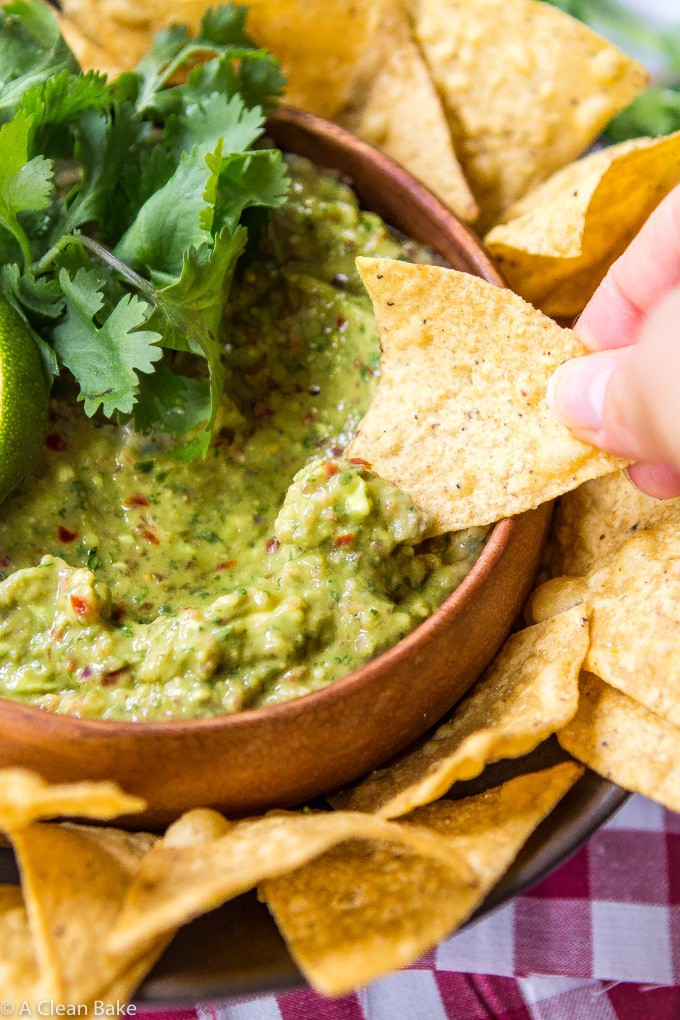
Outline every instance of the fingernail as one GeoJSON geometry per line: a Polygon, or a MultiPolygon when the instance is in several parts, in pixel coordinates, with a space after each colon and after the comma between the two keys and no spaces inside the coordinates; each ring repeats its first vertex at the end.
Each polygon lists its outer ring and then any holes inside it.
{"type": "Polygon", "coordinates": [[[569,361],[558,368],[550,380],[547,392],[547,400],[554,415],[566,425],[591,430],[599,429],[602,424],[606,389],[613,370],[619,359],[616,355],[608,354],[586,356],[569,361]]]}

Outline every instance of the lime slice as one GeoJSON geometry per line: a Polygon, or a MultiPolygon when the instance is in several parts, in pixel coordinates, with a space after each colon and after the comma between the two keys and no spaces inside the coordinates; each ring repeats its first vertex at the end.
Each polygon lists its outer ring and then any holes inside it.
{"type": "Polygon", "coordinates": [[[18,314],[4,299],[0,298],[0,502],[13,489],[29,470],[41,449],[46,431],[49,392],[41,359],[35,342],[28,327],[18,314]]]}

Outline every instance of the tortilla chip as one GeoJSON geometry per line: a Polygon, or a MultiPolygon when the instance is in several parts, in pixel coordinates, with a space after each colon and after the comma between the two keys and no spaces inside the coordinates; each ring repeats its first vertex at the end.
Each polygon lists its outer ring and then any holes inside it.
{"type": "Polygon", "coordinates": [[[49,994],[49,988],[39,985],[39,976],[33,943],[21,890],[17,885],[0,886],[0,992],[3,1002],[11,1002],[15,1009],[15,1015],[19,1015],[19,1009],[24,1000],[36,1006],[39,1000],[49,994]]]}
{"type": "Polygon", "coordinates": [[[589,647],[583,667],[595,673],[608,683],[676,726],[680,726],[680,533],[676,518],[665,526],[659,525],[632,537],[602,563],[583,578],[556,578],[539,587],[532,597],[529,609],[532,618],[544,619],[580,606],[588,613],[591,622],[589,647]]]}
{"type": "Polygon", "coordinates": [[[675,811],[680,811],[680,729],[649,711],[632,699],[610,687],[592,673],[583,673],[580,685],[580,700],[577,714],[557,736],[563,748],[597,773],[632,792],[638,792],[675,811]]]}
{"type": "Polygon", "coordinates": [[[641,492],[621,472],[590,481],[560,498],[553,520],[547,564],[551,576],[584,574],[599,564],[633,535],[665,523],[680,531],[680,498],[664,500],[655,499],[641,492]]]}
{"type": "Polygon", "coordinates": [[[570,318],[580,313],[615,259],[622,253],[661,199],[680,181],[680,136],[680,132],[666,138],[633,140],[593,154],[559,171],[547,182],[525,196],[505,213],[503,221],[486,236],[485,244],[511,288],[549,315],[560,318],[570,318]]]}
{"type": "Polygon", "coordinates": [[[537,0],[406,0],[413,17],[416,36],[443,101],[457,154],[482,212],[481,227],[488,229],[511,203],[585,151],[613,116],[625,108],[644,86],[649,75],[641,65],[576,20],[537,0]]]}
{"type": "Polygon", "coordinates": [[[22,769],[0,769],[0,829],[9,834],[38,820],[62,817],[74,817],[108,821],[120,816],[139,813],[146,808],[146,803],[139,798],[127,795],[113,782],[80,782],[71,784],[51,785],[38,776],[22,769]]]}
{"type": "Polygon", "coordinates": [[[588,624],[580,608],[511,636],[465,700],[457,705],[449,719],[430,737],[402,755],[387,767],[374,772],[354,787],[333,796],[332,803],[341,808],[375,813],[385,817],[398,817],[437,799],[457,781],[473,778],[481,773],[486,765],[504,758],[516,758],[528,753],[548,736],[564,726],[577,710],[578,676],[588,645],[588,624]]]}
{"type": "Polygon", "coordinates": [[[381,149],[421,180],[461,218],[470,222],[478,216],[478,210],[458,162],[440,100],[420,52],[412,39],[407,17],[399,2],[389,3],[381,19],[381,31],[370,51],[370,62],[358,76],[349,107],[337,117],[339,123],[381,149]]]}
{"type": "Polygon", "coordinates": [[[354,841],[342,845],[293,873],[264,883],[259,893],[269,906],[291,952],[310,984],[324,995],[341,995],[396,968],[409,964],[459,926],[466,919],[509,866],[526,839],[584,771],[570,761],[540,773],[521,776],[493,790],[456,802],[444,800],[415,812],[403,821],[429,828],[464,857],[477,876],[476,884],[462,884],[458,875],[441,863],[400,847],[354,841]]]}
{"type": "Polygon", "coordinates": [[[576,438],[549,410],[545,396],[550,375],[563,362],[586,352],[574,333],[560,327],[511,292],[454,270],[393,260],[357,258],[357,266],[374,304],[382,346],[382,373],[372,404],[349,448],[350,455],[369,461],[376,472],[405,490],[431,518],[429,535],[487,524],[535,507],[591,478],[612,472],[626,463],[576,438]]]}
{"type": "Polygon", "coordinates": [[[124,69],[121,65],[119,56],[110,52],[107,46],[91,38],[84,32],[79,23],[63,15],[56,9],[51,12],[57,23],[60,31],[81,67],[85,70],[94,69],[106,74],[112,79],[117,77],[124,69]]]}
{"type": "Polygon", "coordinates": [[[429,833],[411,830],[365,815],[341,812],[326,812],[315,814],[277,812],[263,817],[236,822],[223,836],[193,845],[172,845],[176,840],[161,842],[147,857],[130,891],[109,943],[114,950],[141,952],[149,942],[255,886],[260,882],[298,867],[340,842],[355,838],[393,842],[412,846],[426,856],[433,856],[445,862],[447,869],[456,871],[461,882],[467,881],[469,874],[456,855],[429,833]]]}
{"type": "MultiPolygon", "coordinates": [[[[354,85],[356,70],[378,36],[383,8],[390,0],[358,6],[353,0],[326,0],[310,13],[310,0],[248,0],[247,31],[258,44],[274,53],[281,62],[287,78],[286,102],[332,119],[348,102],[354,85]]],[[[161,5],[155,0],[62,0],[68,39],[77,33],[95,45],[91,50],[84,49],[85,68],[101,67],[115,73],[133,69],[149,47],[155,33],[173,23],[186,24],[194,31],[209,4],[204,0],[169,0],[161,5]]]]}
{"type": "MultiPolygon", "coordinates": [[[[114,829],[40,823],[12,834],[21,874],[26,905],[41,973],[58,1001],[77,1004],[89,1003],[139,961],[119,952],[111,953],[108,948],[108,935],[143,859],[157,839],[145,833],[130,833],[114,829]]],[[[147,947],[149,968],[168,944],[166,939],[147,947]]]]}

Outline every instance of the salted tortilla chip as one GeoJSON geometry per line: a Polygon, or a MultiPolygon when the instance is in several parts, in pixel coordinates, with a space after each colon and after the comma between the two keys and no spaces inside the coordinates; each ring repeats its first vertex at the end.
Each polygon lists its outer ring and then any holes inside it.
{"type": "Polygon", "coordinates": [[[0,887],[0,992],[3,1002],[10,1002],[14,1007],[15,1015],[19,1015],[19,1009],[25,1000],[37,1009],[37,1002],[50,992],[49,987],[41,985],[32,937],[21,890],[18,886],[5,885],[0,887]]]}
{"type": "Polygon", "coordinates": [[[425,855],[439,858],[464,881],[470,876],[457,857],[429,833],[400,827],[366,815],[342,812],[312,814],[277,812],[266,816],[234,823],[224,835],[192,845],[175,838],[158,844],[146,858],[135,882],[127,895],[125,905],[112,934],[110,945],[115,950],[140,952],[153,939],[216,907],[265,880],[298,867],[340,842],[355,838],[393,842],[409,845],[425,855]]]}
{"type": "Polygon", "coordinates": [[[399,2],[390,2],[381,17],[380,32],[369,51],[370,59],[356,75],[356,81],[349,105],[337,118],[344,127],[380,148],[421,180],[461,218],[470,222],[477,217],[478,210],[456,156],[440,100],[422,56],[412,39],[407,17],[399,2]]]}
{"type": "MultiPolygon", "coordinates": [[[[130,833],[115,829],[40,823],[13,833],[12,837],[21,875],[26,905],[41,973],[60,1002],[79,1004],[92,1002],[124,973],[141,962],[123,953],[108,951],[108,936],[143,859],[157,839],[146,833],[130,833]]],[[[167,944],[167,938],[147,947],[147,965],[151,967],[167,944]]]]}
{"type": "Polygon", "coordinates": [[[443,800],[414,812],[403,821],[433,830],[444,841],[463,856],[478,878],[474,884],[464,883],[449,867],[404,848],[382,844],[370,846],[358,841],[347,842],[291,874],[264,883],[259,893],[269,906],[291,952],[310,984],[324,995],[339,995],[413,961],[461,925],[503,874],[533,830],[581,775],[582,769],[570,761],[543,772],[519,776],[500,787],[457,802],[443,800]]]}
{"type": "Polygon", "coordinates": [[[590,617],[590,641],[583,667],[595,673],[608,683],[676,726],[680,726],[680,531],[676,517],[631,537],[601,564],[582,578],[556,578],[539,587],[532,597],[528,610],[532,619],[545,619],[580,606],[590,617]]]}
{"type": "Polygon", "coordinates": [[[415,32],[443,101],[457,153],[482,212],[480,227],[488,229],[509,205],[555,171],[583,153],[615,114],[625,108],[647,83],[647,72],[634,60],[576,20],[537,0],[406,0],[414,21],[415,32]]]}
{"type": "Polygon", "coordinates": [[[633,535],[666,524],[680,532],[680,498],[663,500],[653,498],[638,490],[622,472],[591,480],[559,499],[552,525],[551,537],[546,564],[551,576],[584,574],[599,564],[633,535]]]}
{"type": "Polygon", "coordinates": [[[675,811],[680,811],[680,728],[654,714],[635,701],[609,686],[593,674],[584,672],[581,677],[578,713],[557,736],[563,748],[594,771],[632,792],[638,792],[675,811]]]}
{"type": "Polygon", "coordinates": [[[428,738],[403,754],[387,767],[374,772],[354,786],[331,798],[334,806],[379,814],[384,817],[398,817],[437,799],[457,781],[470,779],[480,774],[486,765],[504,758],[517,758],[531,751],[548,736],[564,726],[576,711],[578,696],[578,676],[588,645],[588,623],[581,610],[577,609],[512,635],[465,700],[456,706],[448,720],[428,738]]]}
{"type": "Polygon", "coordinates": [[[50,785],[40,777],[23,769],[0,769],[0,829],[8,834],[41,819],[51,819],[59,817],[73,817],[107,821],[121,816],[139,813],[145,809],[146,803],[139,798],[127,795],[114,783],[105,781],[50,785]]]}
{"type": "Polygon", "coordinates": [[[661,199],[680,181],[680,136],[679,132],[666,138],[636,139],[593,154],[561,170],[506,211],[502,224],[495,226],[485,239],[485,244],[511,288],[550,316],[568,319],[580,313],[615,259],[622,253],[661,199]]]}
{"type": "Polygon", "coordinates": [[[511,292],[454,270],[393,260],[357,258],[357,266],[373,302],[382,346],[382,373],[374,399],[349,449],[351,455],[368,461],[377,473],[405,490],[430,517],[430,535],[487,524],[538,506],[592,478],[618,469],[624,462],[576,438],[549,410],[546,398],[547,383],[558,364],[586,353],[576,335],[554,323],[511,292]]]}

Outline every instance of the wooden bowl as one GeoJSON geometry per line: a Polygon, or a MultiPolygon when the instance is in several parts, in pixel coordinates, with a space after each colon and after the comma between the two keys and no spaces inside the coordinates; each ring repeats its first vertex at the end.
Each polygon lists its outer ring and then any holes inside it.
{"type": "MultiPolygon", "coordinates": [[[[212,719],[161,723],[110,722],[62,716],[0,699],[0,766],[24,766],[51,780],[114,779],[128,792],[144,797],[150,806],[146,815],[128,820],[131,827],[163,826],[189,807],[212,806],[234,816],[300,803],[337,787],[379,766],[426,731],[463,695],[500,647],[522,606],[534,577],[551,510],[542,508],[496,524],[481,557],[461,585],[432,616],[398,644],[361,669],[325,689],[287,703],[212,719]]],[[[349,176],[363,204],[416,240],[428,243],[454,267],[503,286],[476,237],[418,182],[384,155],[338,127],[310,115],[283,108],[270,120],[269,133],[277,145],[349,176]]]]}

